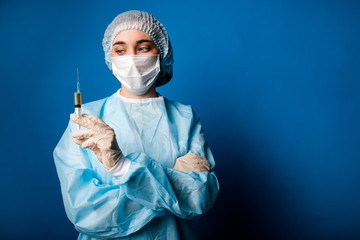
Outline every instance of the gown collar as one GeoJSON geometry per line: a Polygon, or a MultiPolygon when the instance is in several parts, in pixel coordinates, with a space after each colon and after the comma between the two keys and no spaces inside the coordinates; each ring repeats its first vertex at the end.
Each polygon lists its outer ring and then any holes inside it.
{"type": "Polygon", "coordinates": [[[121,99],[122,101],[132,103],[147,103],[151,102],[162,101],[164,100],[163,96],[159,95],[158,97],[148,98],[138,99],[123,97],[125,96],[120,95],[120,88],[118,91],[113,94],[113,96],[114,96],[121,99]]]}

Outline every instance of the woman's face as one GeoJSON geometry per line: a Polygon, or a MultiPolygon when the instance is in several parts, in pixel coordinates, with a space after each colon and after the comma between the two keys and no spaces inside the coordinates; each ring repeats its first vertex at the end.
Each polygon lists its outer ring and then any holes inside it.
{"type": "Polygon", "coordinates": [[[151,37],[143,31],[135,29],[125,30],[120,32],[114,39],[113,44],[111,55],[113,57],[129,55],[137,55],[148,54],[152,55],[155,54],[160,54],[160,50],[153,41],[151,37]]]}

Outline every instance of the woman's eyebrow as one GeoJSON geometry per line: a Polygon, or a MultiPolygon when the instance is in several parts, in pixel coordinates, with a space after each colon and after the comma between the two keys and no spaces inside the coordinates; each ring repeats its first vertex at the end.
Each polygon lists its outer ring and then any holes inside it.
{"type": "Polygon", "coordinates": [[[140,44],[146,42],[153,43],[153,41],[146,39],[140,39],[142,40],[138,40],[137,43],[138,44],[140,44]]]}
{"type": "MultiPolygon", "coordinates": [[[[140,39],[142,40],[138,40],[136,43],[136,44],[140,44],[146,42],[153,43],[153,41],[146,39],[140,39]]],[[[113,46],[118,45],[125,45],[127,44],[123,41],[118,41],[114,43],[113,46]]]]}
{"type": "Polygon", "coordinates": [[[113,46],[117,45],[121,45],[126,44],[126,43],[122,41],[118,41],[114,43],[113,46]]]}

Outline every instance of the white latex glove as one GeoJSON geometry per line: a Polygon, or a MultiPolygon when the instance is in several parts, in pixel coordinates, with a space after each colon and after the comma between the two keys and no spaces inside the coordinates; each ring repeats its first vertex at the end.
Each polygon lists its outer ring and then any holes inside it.
{"type": "Polygon", "coordinates": [[[114,130],[110,127],[102,120],[98,117],[93,115],[85,114],[77,115],[79,114],[71,114],[70,119],[77,124],[78,124],[89,129],[85,130],[79,130],[71,133],[72,136],[75,143],[80,145],[84,148],[89,148],[94,152],[98,159],[103,165],[107,170],[112,169],[119,160],[122,154],[122,153],[117,143],[114,130]]]}
{"type": "Polygon", "coordinates": [[[207,159],[190,151],[185,155],[181,157],[177,158],[174,168],[174,169],[179,170],[185,172],[189,171],[198,172],[210,171],[210,165],[207,159]]]}

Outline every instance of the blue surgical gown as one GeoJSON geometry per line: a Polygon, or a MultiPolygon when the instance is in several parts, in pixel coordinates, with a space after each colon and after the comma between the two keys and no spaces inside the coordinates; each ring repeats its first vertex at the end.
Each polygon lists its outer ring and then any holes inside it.
{"type": "Polygon", "coordinates": [[[114,129],[118,144],[123,153],[131,162],[129,169],[125,174],[119,177],[111,175],[98,160],[93,152],[74,143],[70,132],[77,131],[77,126],[71,121],[54,151],[54,159],[60,183],[63,200],[67,216],[80,233],[78,239],[195,239],[191,227],[191,220],[201,216],[211,208],[219,191],[219,184],[213,169],[215,165],[214,158],[206,141],[201,124],[191,107],[161,97],[142,99],[129,99],[122,96],[117,92],[110,97],[83,105],[82,112],[98,116],[114,129]],[[211,166],[211,171],[196,173],[191,171],[183,172],[173,169],[176,160],[190,151],[207,158],[211,166]]]}

